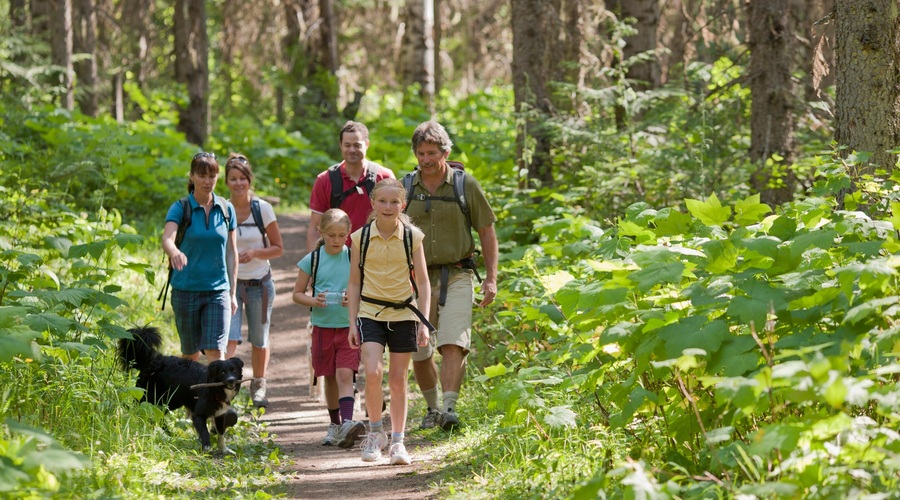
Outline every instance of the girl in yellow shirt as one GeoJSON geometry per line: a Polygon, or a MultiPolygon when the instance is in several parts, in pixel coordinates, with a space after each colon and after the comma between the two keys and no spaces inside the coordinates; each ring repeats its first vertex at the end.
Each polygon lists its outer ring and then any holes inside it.
{"type": "Polygon", "coordinates": [[[370,418],[369,431],[362,445],[362,461],[372,462],[380,459],[389,442],[381,420],[382,386],[385,346],[390,350],[388,381],[391,393],[390,411],[392,430],[389,455],[391,464],[406,465],[412,462],[403,443],[407,413],[407,380],[411,354],[428,343],[430,326],[420,311],[428,311],[430,304],[430,286],[422,243],[424,233],[410,224],[403,211],[407,193],[398,179],[384,179],[376,184],[371,194],[373,210],[368,224],[351,235],[351,258],[348,300],[350,325],[348,339],[351,347],[359,348],[366,374],[365,401],[370,418]],[[422,293],[416,298],[415,291],[422,293]]]}

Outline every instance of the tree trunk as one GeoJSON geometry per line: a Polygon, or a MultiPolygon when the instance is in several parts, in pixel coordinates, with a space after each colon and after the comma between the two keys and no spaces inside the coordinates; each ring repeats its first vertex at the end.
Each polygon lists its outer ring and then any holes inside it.
{"type": "Polygon", "coordinates": [[[26,5],[25,0],[12,0],[9,5],[9,17],[14,28],[21,28],[25,27],[27,18],[26,5]]]}
{"type": "MultiPolygon", "coordinates": [[[[797,36],[803,51],[799,51],[795,62],[803,71],[803,95],[807,101],[816,101],[829,99],[824,90],[834,84],[834,22],[829,22],[829,17],[833,10],[834,0],[791,0],[791,9],[797,36]]],[[[823,112],[822,119],[828,119],[823,112]]]]}
{"type": "Polygon", "coordinates": [[[179,117],[178,130],[184,133],[188,141],[202,147],[208,135],[209,107],[208,103],[209,81],[209,69],[208,65],[209,43],[206,28],[205,0],[176,0],[174,18],[175,74],[176,81],[185,85],[187,92],[187,103],[179,107],[179,117]]]}
{"type": "Polygon", "coordinates": [[[442,19],[442,0],[433,0],[434,23],[433,36],[433,60],[432,64],[433,70],[433,82],[434,80],[433,92],[434,96],[439,96],[441,91],[442,85],[441,50],[443,34],[442,19]]]}
{"type": "Polygon", "coordinates": [[[406,2],[406,8],[404,17],[405,27],[402,44],[401,60],[399,66],[399,81],[403,87],[418,86],[420,94],[424,101],[430,105],[434,99],[434,43],[433,36],[434,14],[432,0],[411,0],[406,2]]]}
{"type": "Polygon", "coordinates": [[[74,15],[73,52],[81,55],[80,60],[73,65],[78,81],[78,87],[77,98],[81,112],[86,115],[96,117],[98,110],[98,102],[96,88],[98,81],[97,67],[95,53],[96,27],[96,15],[93,0],[75,0],[73,11],[74,15]]]}
{"type": "Polygon", "coordinates": [[[794,35],[790,5],[783,0],[753,0],[749,5],[750,50],[751,130],[750,159],[757,166],[751,180],[752,188],[760,193],[762,202],[774,207],[792,199],[796,181],[790,166],[793,155],[795,118],[793,110],[794,86],[792,82],[794,35]],[[773,155],[779,155],[784,160],[774,160],[773,155]],[[766,164],[769,159],[773,159],[771,166],[766,164]]]}
{"type": "Polygon", "coordinates": [[[52,0],[50,12],[50,31],[51,59],[54,65],[59,67],[59,84],[62,88],[61,95],[61,105],[69,110],[74,110],[74,98],[73,83],[74,75],[72,59],[73,43],[72,16],[72,7],[71,0],[52,0]]]}
{"type": "Polygon", "coordinates": [[[835,141],[849,151],[868,152],[872,154],[869,165],[863,165],[860,173],[871,172],[878,166],[892,172],[897,156],[887,151],[900,145],[900,85],[897,54],[900,54],[900,16],[887,14],[897,10],[897,0],[835,0],[836,36],[835,56],[836,62],[836,102],[835,141]]]}
{"type": "Polygon", "coordinates": [[[48,40],[50,39],[48,31],[50,22],[51,0],[30,0],[31,24],[31,31],[34,36],[48,40]]]}
{"type": "MultiPolygon", "coordinates": [[[[633,25],[638,33],[624,38],[625,44],[622,50],[622,63],[627,65],[626,76],[630,88],[638,92],[656,88],[660,86],[660,66],[655,54],[648,60],[637,62],[632,59],[648,52],[655,52],[657,48],[657,30],[660,14],[659,2],[655,0],[617,0],[614,4],[614,11],[621,22],[632,18],[636,19],[633,25]]],[[[627,120],[638,120],[642,113],[637,112],[632,116],[627,116],[627,108],[621,105],[616,107],[616,122],[619,129],[624,128],[627,120]]]]}
{"type": "Polygon", "coordinates": [[[523,125],[517,131],[516,147],[519,170],[528,172],[527,185],[536,180],[539,185],[550,185],[553,180],[551,153],[551,138],[546,123],[553,109],[552,98],[548,85],[553,78],[554,61],[558,61],[555,52],[558,35],[551,27],[559,26],[558,5],[542,0],[511,0],[511,20],[513,35],[513,61],[512,65],[515,107],[518,114],[524,118],[523,125]]]}

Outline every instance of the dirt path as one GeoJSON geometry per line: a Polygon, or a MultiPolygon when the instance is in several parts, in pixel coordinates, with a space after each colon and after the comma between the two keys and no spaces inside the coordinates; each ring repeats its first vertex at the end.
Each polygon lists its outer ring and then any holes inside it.
{"type": "MultiPolygon", "coordinates": [[[[385,458],[375,465],[361,462],[359,448],[344,449],[319,444],[330,422],[324,404],[309,396],[309,387],[306,327],[310,311],[293,303],[291,297],[297,271],[296,264],[304,255],[308,215],[278,215],[278,221],[284,241],[285,251],[282,257],[272,261],[273,275],[276,281],[276,296],[270,333],[272,352],[267,376],[269,406],[262,420],[268,422],[268,429],[274,434],[286,457],[293,458],[295,463],[288,469],[296,471],[286,489],[286,497],[307,499],[364,498],[370,500],[428,498],[436,493],[430,489],[436,467],[427,442],[409,434],[406,441],[413,463],[409,466],[390,466],[385,458]]],[[[249,344],[245,342],[238,349],[238,356],[250,360],[249,344]]],[[[410,413],[407,426],[407,433],[418,425],[418,416],[410,413]]],[[[354,419],[364,419],[364,413],[358,412],[354,419]]],[[[410,383],[411,397],[415,386],[410,383]]]]}

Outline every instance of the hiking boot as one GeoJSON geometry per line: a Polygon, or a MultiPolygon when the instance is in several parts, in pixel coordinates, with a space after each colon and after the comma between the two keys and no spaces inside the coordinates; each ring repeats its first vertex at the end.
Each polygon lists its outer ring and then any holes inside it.
{"type": "Polygon", "coordinates": [[[388,443],[388,436],[383,432],[369,432],[366,436],[361,445],[362,451],[361,459],[365,462],[373,462],[378,460],[382,457],[382,452],[388,443]]]}
{"type": "Polygon", "coordinates": [[[266,407],[268,403],[266,396],[266,381],[265,377],[260,379],[255,379],[251,381],[250,388],[251,399],[254,407],[266,407]]]}
{"type": "Polygon", "coordinates": [[[460,425],[458,416],[456,412],[450,411],[445,412],[441,413],[437,424],[444,430],[449,431],[456,428],[460,425]]]}
{"type": "Polygon", "coordinates": [[[336,437],[337,445],[342,448],[351,448],[355,442],[355,441],[365,430],[365,424],[360,421],[347,420],[343,422],[336,437]]]}
{"type": "Polygon", "coordinates": [[[321,442],[322,445],[327,446],[336,445],[338,441],[337,439],[341,428],[338,424],[331,423],[328,428],[326,435],[321,442]]]}
{"type": "Polygon", "coordinates": [[[429,429],[434,428],[438,426],[438,422],[442,414],[439,410],[429,408],[426,414],[423,418],[420,425],[420,429],[429,429]]]}
{"type": "Polygon", "coordinates": [[[403,443],[394,443],[391,444],[389,453],[390,457],[390,465],[407,465],[411,464],[411,459],[403,443]]]}

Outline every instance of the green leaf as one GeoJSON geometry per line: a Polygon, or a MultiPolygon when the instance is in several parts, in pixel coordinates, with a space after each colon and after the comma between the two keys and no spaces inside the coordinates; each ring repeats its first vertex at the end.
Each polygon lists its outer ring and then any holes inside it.
{"type": "Polygon", "coordinates": [[[732,242],[728,240],[712,240],[702,245],[703,252],[709,257],[705,267],[710,273],[719,274],[724,274],[729,272],[737,265],[739,254],[738,250],[732,242]]]}
{"type": "Polygon", "coordinates": [[[557,406],[549,409],[549,413],[544,416],[544,420],[550,427],[561,428],[572,428],[576,427],[576,414],[567,406],[557,406]]]}
{"type": "Polygon", "coordinates": [[[900,231],[900,202],[892,201],[890,205],[891,207],[891,216],[889,220],[892,224],[894,229],[900,231]]]}
{"type": "Polygon", "coordinates": [[[766,204],[760,203],[760,194],[754,194],[747,198],[738,201],[735,205],[735,222],[742,225],[751,225],[760,222],[767,213],[771,212],[771,208],[766,204]]]}
{"type": "Polygon", "coordinates": [[[800,427],[786,424],[772,424],[750,435],[750,445],[749,450],[751,454],[764,457],[774,450],[785,452],[793,451],[795,449],[800,437],[802,429],[800,427]]]}
{"type": "Polygon", "coordinates": [[[639,290],[643,292],[647,292],[655,285],[667,283],[680,283],[685,267],[683,263],[679,262],[674,262],[666,264],[654,264],[638,271],[633,272],[629,275],[629,279],[636,283],[639,290]]]}
{"type": "Polygon", "coordinates": [[[721,226],[729,220],[732,212],[730,207],[723,207],[715,194],[713,194],[704,202],[699,200],[689,199],[685,199],[686,205],[690,213],[704,224],[708,226],[721,226]]]}
{"type": "Polygon", "coordinates": [[[684,355],[686,350],[695,349],[700,349],[708,354],[718,350],[722,342],[728,335],[727,324],[723,321],[717,320],[707,323],[707,317],[698,315],[684,318],[659,330],[658,336],[664,340],[665,359],[674,359],[684,355]]]}
{"type": "Polygon", "coordinates": [[[691,215],[683,213],[676,209],[668,208],[659,211],[654,221],[656,228],[655,232],[659,237],[687,234],[690,229],[693,219],[691,215]]]}
{"type": "Polygon", "coordinates": [[[78,245],[72,245],[69,249],[69,258],[80,258],[89,255],[95,259],[99,259],[110,244],[110,240],[100,240],[94,242],[78,245]]]}
{"type": "Polygon", "coordinates": [[[508,370],[505,365],[501,364],[497,364],[495,365],[489,366],[484,369],[485,374],[488,378],[492,378],[506,374],[508,370]]]}

